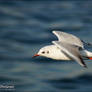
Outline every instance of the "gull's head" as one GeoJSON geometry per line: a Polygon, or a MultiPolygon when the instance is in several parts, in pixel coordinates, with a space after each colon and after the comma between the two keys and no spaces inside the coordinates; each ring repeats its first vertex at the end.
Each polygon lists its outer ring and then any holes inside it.
{"type": "Polygon", "coordinates": [[[61,58],[61,54],[62,56],[61,50],[55,45],[48,45],[50,46],[46,46],[40,49],[37,54],[36,54],[32,57],[43,56],[48,58],[57,59],[55,60],[60,60],[61,58]]]}
{"type": "Polygon", "coordinates": [[[32,57],[35,57],[40,56],[49,57],[51,52],[51,46],[46,46],[42,48],[38,51],[39,52],[32,57]]]}

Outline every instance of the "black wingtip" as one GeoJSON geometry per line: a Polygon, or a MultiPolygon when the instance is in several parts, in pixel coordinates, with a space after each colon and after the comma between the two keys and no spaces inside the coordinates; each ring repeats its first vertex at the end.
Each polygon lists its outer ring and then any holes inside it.
{"type": "Polygon", "coordinates": [[[88,69],[88,68],[85,64],[83,67],[88,69]]]}

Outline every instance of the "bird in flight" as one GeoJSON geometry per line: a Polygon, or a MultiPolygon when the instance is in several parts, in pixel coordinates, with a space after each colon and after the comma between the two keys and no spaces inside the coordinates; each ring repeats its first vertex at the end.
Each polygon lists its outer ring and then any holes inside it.
{"type": "Polygon", "coordinates": [[[54,34],[57,36],[58,40],[59,41],[52,41],[52,45],[48,45],[41,48],[38,52],[38,53],[33,56],[34,57],[39,56],[43,56],[49,58],[51,58],[57,60],[74,60],[82,66],[86,68],[87,68],[87,65],[85,64],[84,59],[91,59],[92,61],[92,52],[89,51],[84,48],[84,42],[82,41],[77,37],[71,34],[65,32],[57,31],[53,31],[53,35],[54,34]]]}

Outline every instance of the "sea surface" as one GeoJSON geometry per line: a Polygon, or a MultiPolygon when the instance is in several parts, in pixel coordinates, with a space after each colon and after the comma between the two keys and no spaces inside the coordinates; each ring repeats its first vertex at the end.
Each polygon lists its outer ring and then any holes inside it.
{"type": "MultiPolygon", "coordinates": [[[[53,30],[57,30],[69,33],[71,33],[77,36],[81,39],[87,42],[91,42],[92,44],[92,0],[39,0],[0,0],[0,92],[92,92],[92,60],[85,60],[86,65],[87,63],[88,69],[86,69],[80,66],[77,62],[69,61],[58,61],[42,57],[32,58],[33,55],[38,52],[38,50],[42,47],[46,45],[50,45],[53,40],[57,40],[57,37],[51,33],[53,30]],[[2,88],[2,86],[12,86],[15,88],[2,88]]],[[[92,51],[92,46],[86,46],[85,48],[91,51],[92,51]]]]}

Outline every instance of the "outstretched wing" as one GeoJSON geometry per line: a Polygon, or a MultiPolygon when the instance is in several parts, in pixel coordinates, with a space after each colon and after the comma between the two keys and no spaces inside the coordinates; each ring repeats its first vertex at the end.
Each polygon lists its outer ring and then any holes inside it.
{"type": "Polygon", "coordinates": [[[77,37],[71,34],[65,33],[66,32],[57,31],[53,31],[53,33],[57,36],[59,41],[69,43],[75,45],[76,45],[83,48],[84,47],[82,41],[77,37]]]}
{"type": "Polygon", "coordinates": [[[52,43],[54,44],[61,49],[62,52],[70,58],[78,62],[81,66],[86,67],[87,67],[82,58],[79,51],[79,47],[74,45],[68,44],[70,43],[64,43],[66,42],[61,43],[60,41],[53,41],[52,43]]]}

